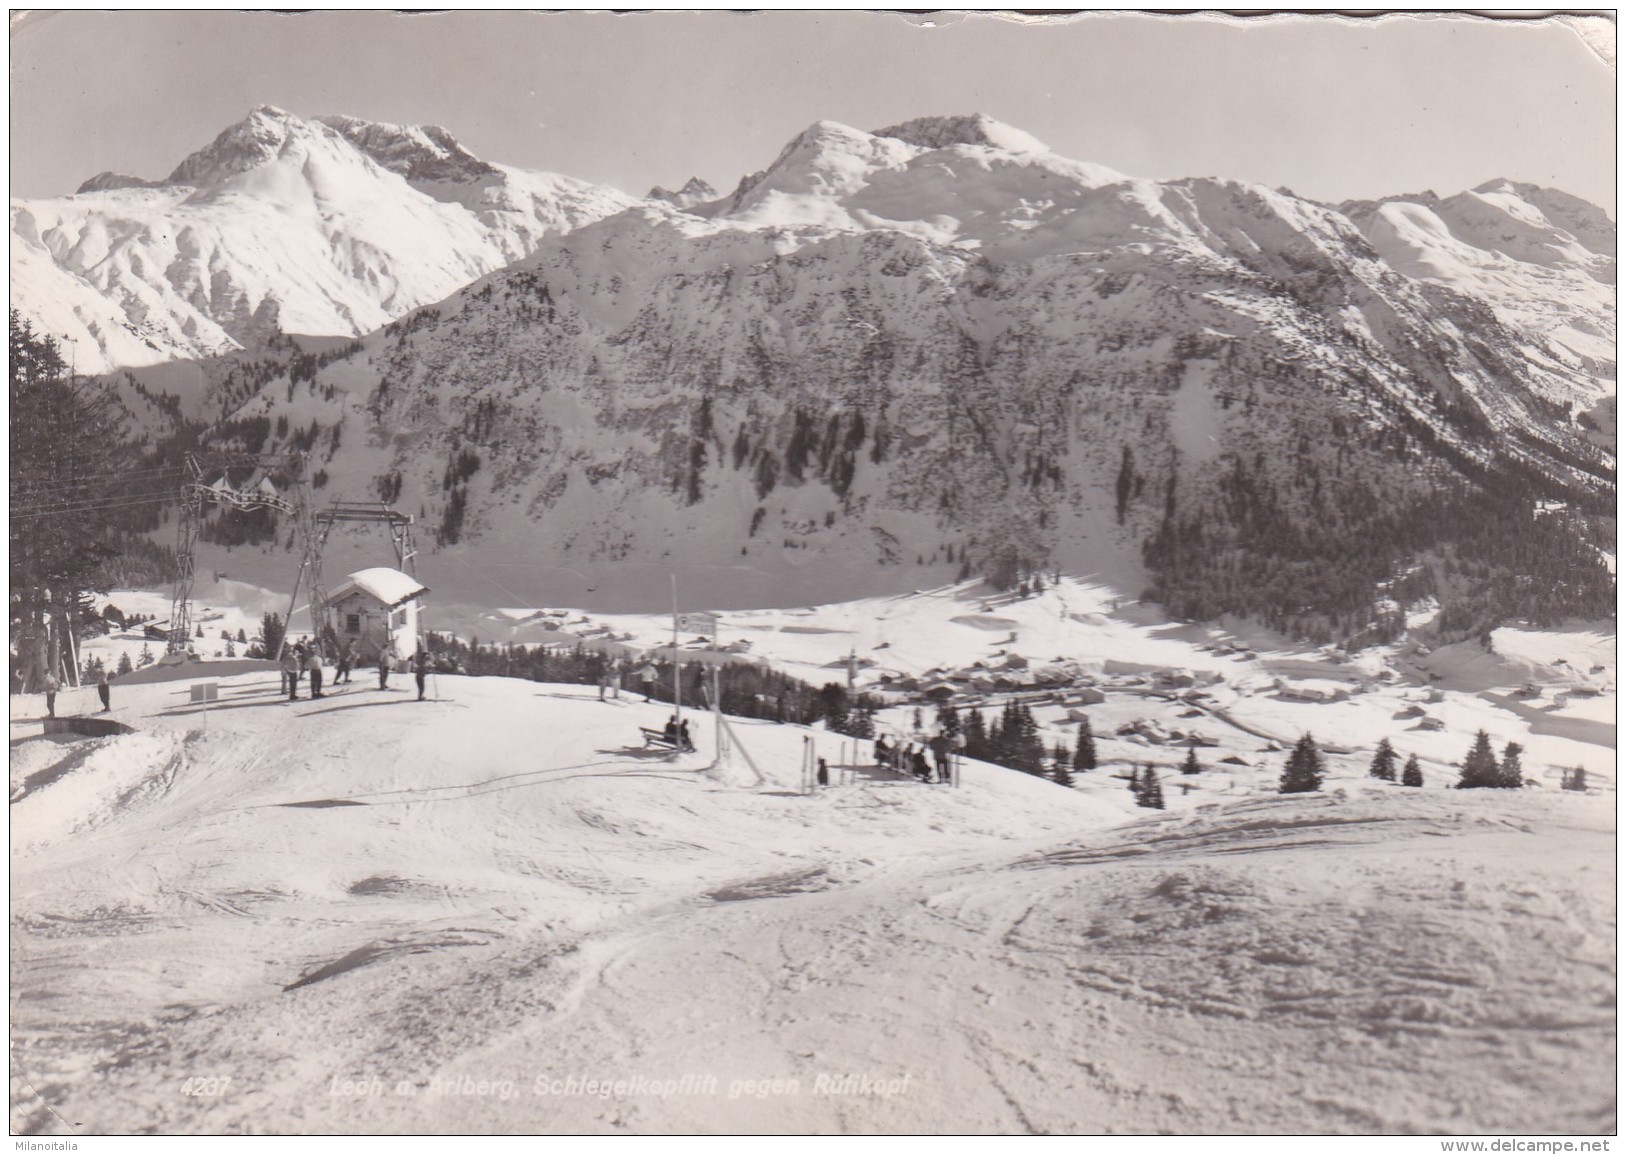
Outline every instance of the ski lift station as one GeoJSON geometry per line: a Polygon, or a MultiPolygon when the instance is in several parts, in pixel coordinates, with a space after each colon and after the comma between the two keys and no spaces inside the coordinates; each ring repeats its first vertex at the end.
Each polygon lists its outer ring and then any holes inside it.
{"type": "Polygon", "coordinates": [[[416,654],[421,603],[428,589],[407,573],[388,567],[377,567],[354,572],[328,598],[326,605],[340,644],[355,641],[358,659],[364,662],[374,661],[387,641],[399,660],[409,659],[416,654]]]}

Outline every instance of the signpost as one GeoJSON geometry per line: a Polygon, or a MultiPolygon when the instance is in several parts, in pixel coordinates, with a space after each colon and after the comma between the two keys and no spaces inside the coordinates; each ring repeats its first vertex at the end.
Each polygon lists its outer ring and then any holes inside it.
{"type": "Polygon", "coordinates": [[[190,702],[203,704],[203,726],[207,729],[208,702],[218,701],[218,681],[213,681],[191,683],[190,689],[190,702]]]}

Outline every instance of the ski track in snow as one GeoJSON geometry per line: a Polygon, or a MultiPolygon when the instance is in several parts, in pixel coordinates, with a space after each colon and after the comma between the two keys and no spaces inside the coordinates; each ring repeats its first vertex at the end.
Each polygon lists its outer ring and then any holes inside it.
{"type": "MultiPolygon", "coordinates": [[[[1289,735],[1313,714],[1318,735],[1350,745],[1316,796],[1274,796],[1280,754],[1221,772],[1213,759],[1259,742],[1233,730],[1186,796],[1167,775],[1168,812],[1135,812],[1113,770],[1084,774],[1073,792],[1014,772],[969,763],[960,790],[866,777],[811,798],[795,793],[804,736],[837,762],[835,736],[757,722],[735,727],[769,777],[759,792],[729,789],[713,779],[710,727],[698,753],[666,761],[638,749],[637,727],[665,719],[663,703],[598,703],[594,688],[440,676],[434,701],[354,682],[328,703],[280,702],[273,674],[223,678],[221,708],[193,714],[183,681],[117,686],[115,715],[137,733],[75,742],[38,739],[36,702],[13,699],[13,1130],[20,1133],[497,1132],[1609,1133],[1614,1127],[1613,776],[1596,793],[1445,791],[1446,769],[1428,755],[1429,788],[1414,792],[1365,780],[1371,717],[1385,717],[1405,688],[1317,707],[1236,693],[1228,706],[1248,728],[1289,735]],[[543,1079],[678,1079],[715,1076],[713,1094],[537,1095],[543,1079]],[[819,1076],[908,1080],[890,1097],[819,1092],[819,1076]],[[232,1079],[218,1097],[183,1093],[198,1076],[232,1079]],[[491,1082],[490,1094],[458,1093],[457,1078],[491,1082]],[[738,1080],[797,1080],[763,1095],[738,1080]]],[[[774,634],[810,667],[849,645],[866,609],[815,617],[831,634],[774,634]]],[[[1126,691],[1091,709],[1106,758],[1157,757],[1108,733],[1119,714],[1179,708],[1126,691]]],[[[1491,695],[1429,705],[1446,716],[1513,718],[1491,695]]],[[[905,634],[918,601],[889,599],[880,628],[905,634]]],[[[1005,637],[969,628],[945,644],[985,650],[1005,637]]],[[[1325,663],[1267,655],[1277,668],[1327,678],[1325,663]]],[[[1032,603],[999,607],[1023,631],[1032,603]]],[[[1453,720],[1441,750],[1464,745],[1463,725],[1453,720]]]]}

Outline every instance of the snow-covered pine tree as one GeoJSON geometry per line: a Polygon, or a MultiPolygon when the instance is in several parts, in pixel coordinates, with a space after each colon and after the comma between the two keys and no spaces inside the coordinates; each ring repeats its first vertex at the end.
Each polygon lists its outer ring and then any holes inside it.
{"type": "Polygon", "coordinates": [[[1522,746],[1514,742],[1509,742],[1506,746],[1499,767],[1499,785],[1505,788],[1517,789],[1523,787],[1523,777],[1521,760],[1522,746]]]}
{"type": "Polygon", "coordinates": [[[1423,787],[1423,777],[1418,757],[1414,754],[1408,757],[1403,770],[1400,785],[1408,787],[1423,787]]]}
{"type": "Polygon", "coordinates": [[[1493,751],[1488,733],[1480,729],[1469,752],[1462,765],[1458,788],[1493,788],[1502,786],[1501,768],[1493,751]]]}
{"type": "Polygon", "coordinates": [[[1313,792],[1321,788],[1325,770],[1322,756],[1312,736],[1307,731],[1297,743],[1287,763],[1280,781],[1279,793],[1313,792]]]}
{"type": "Polygon", "coordinates": [[[1381,739],[1376,749],[1369,773],[1370,777],[1392,782],[1396,780],[1396,765],[1398,757],[1387,737],[1381,739]]]}
{"type": "Polygon", "coordinates": [[[133,666],[128,651],[122,651],[116,667],[116,675],[123,675],[132,672],[133,666]]]}
{"type": "Polygon", "coordinates": [[[1565,771],[1561,784],[1564,790],[1578,792],[1586,792],[1587,788],[1586,781],[1587,773],[1584,767],[1578,765],[1571,770],[1565,771]]]}
{"type": "Polygon", "coordinates": [[[1091,722],[1086,716],[1080,721],[1076,745],[1073,758],[1073,770],[1086,771],[1094,770],[1097,765],[1097,757],[1091,722]]]}
{"type": "Polygon", "coordinates": [[[1197,758],[1195,745],[1187,749],[1187,754],[1181,766],[1181,773],[1187,775],[1194,775],[1200,773],[1201,767],[1197,758]]]}

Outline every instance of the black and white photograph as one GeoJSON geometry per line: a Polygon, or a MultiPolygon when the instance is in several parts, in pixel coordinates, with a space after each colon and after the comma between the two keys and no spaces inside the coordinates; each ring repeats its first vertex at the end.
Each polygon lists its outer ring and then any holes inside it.
{"type": "Polygon", "coordinates": [[[104,1150],[97,1137],[362,1136],[1082,1136],[1115,1151],[1201,1151],[1216,1136],[1413,1136],[1405,1150],[1606,1153],[1616,1131],[1616,12],[472,11],[12,10],[10,54],[10,1130],[18,1151],[104,1150]]]}

